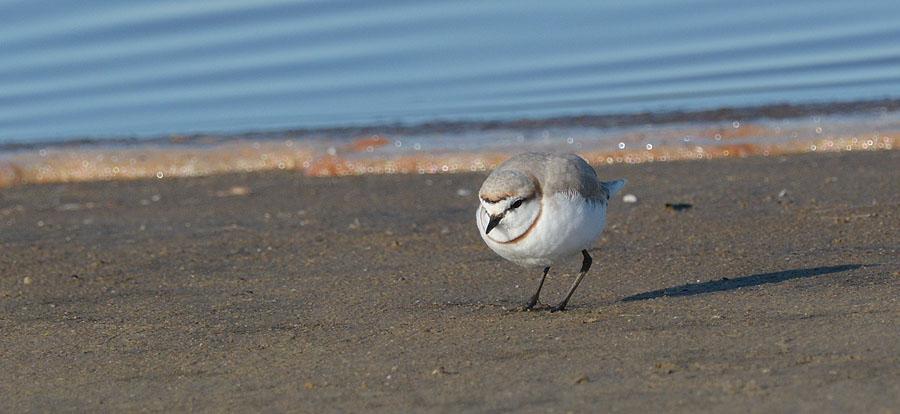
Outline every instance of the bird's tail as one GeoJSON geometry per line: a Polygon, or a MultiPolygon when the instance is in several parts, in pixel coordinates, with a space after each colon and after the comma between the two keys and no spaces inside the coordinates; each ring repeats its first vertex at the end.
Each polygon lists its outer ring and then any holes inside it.
{"type": "Polygon", "coordinates": [[[601,181],[601,185],[607,192],[610,197],[614,195],[618,192],[624,187],[628,180],[622,179],[613,181],[601,181]]]}

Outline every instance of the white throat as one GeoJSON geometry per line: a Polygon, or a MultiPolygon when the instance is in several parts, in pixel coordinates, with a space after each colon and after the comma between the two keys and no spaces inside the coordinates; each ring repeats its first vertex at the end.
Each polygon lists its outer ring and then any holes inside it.
{"type": "Polygon", "coordinates": [[[485,236],[498,243],[506,243],[520,238],[535,226],[540,217],[542,209],[542,204],[540,198],[533,198],[524,202],[516,209],[507,209],[506,200],[496,203],[488,203],[482,200],[477,216],[477,225],[483,235],[491,216],[503,216],[499,223],[485,236]]]}

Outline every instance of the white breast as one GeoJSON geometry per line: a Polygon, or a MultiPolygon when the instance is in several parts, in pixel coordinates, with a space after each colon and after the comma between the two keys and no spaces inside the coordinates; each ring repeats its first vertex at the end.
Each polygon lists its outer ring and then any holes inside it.
{"type": "Polygon", "coordinates": [[[579,195],[558,193],[542,199],[542,211],[537,223],[530,233],[514,242],[506,243],[497,242],[484,234],[485,218],[486,214],[480,206],[476,215],[479,231],[486,244],[501,257],[523,266],[550,266],[559,260],[564,259],[592,246],[605,227],[606,203],[589,202],[579,195]]]}

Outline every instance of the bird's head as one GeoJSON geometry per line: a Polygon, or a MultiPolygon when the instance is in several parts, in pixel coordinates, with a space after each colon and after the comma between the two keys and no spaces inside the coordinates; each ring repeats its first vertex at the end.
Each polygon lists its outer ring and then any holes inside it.
{"type": "Polygon", "coordinates": [[[478,225],[484,235],[498,242],[507,242],[515,240],[524,234],[537,220],[541,210],[540,197],[540,188],[536,179],[522,172],[509,170],[496,170],[486,179],[479,192],[480,207],[478,213],[478,225]]]}

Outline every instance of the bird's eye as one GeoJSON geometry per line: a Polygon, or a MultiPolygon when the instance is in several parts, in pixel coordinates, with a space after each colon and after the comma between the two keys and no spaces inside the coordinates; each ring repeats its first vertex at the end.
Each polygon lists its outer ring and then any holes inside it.
{"type": "Polygon", "coordinates": [[[515,209],[521,206],[524,200],[520,199],[511,204],[511,205],[509,208],[510,210],[515,209]]]}

